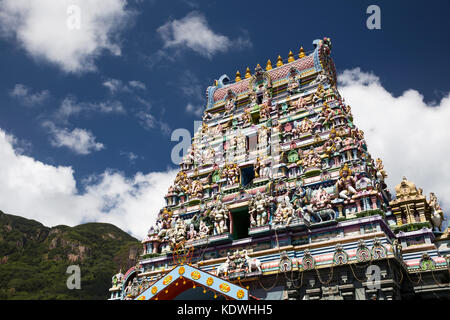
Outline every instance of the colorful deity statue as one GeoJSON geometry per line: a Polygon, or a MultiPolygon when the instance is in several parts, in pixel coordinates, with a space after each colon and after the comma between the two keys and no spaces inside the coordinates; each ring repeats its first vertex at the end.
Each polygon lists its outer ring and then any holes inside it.
{"type": "Polygon", "coordinates": [[[266,147],[268,143],[268,134],[270,130],[271,129],[269,129],[263,125],[258,130],[258,145],[263,148],[264,147],[266,147]]]}
{"type": "Polygon", "coordinates": [[[187,231],[185,221],[180,217],[178,217],[175,222],[174,230],[171,240],[173,244],[177,244],[182,242],[186,239],[186,235],[187,231]]]}
{"type": "Polygon", "coordinates": [[[314,148],[313,148],[309,150],[305,150],[303,153],[300,148],[299,150],[299,154],[301,158],[299,162],[303,167],[305,171],[306,171],[312,168],[322,168],[322,162],[321,158],[315,150],[314,148]]]}
{"type": "Polygon", "coordinates": [[[222,177],[227,179],[227,185],[233,185],[239,183],[239,169],[236,163],[232,164],[226,165],[225,166],[222,172],[222,177]]]}
{"type": "Polygon", "coordinates": [[[264,194],[257,192],[250,202],[249,206],[250,224],[253,227],[257,227],[264,226],[268,220],[268,216],[267,211],[270,204],[270,199],[264,194]]]}
{"type": "Polygon", "coordinates": [[[295,213],[293,208],[287,196],[284,196],[278,204],[277,208],[274,214],[274,218],[272,221],[272,223],[274,227],[282,225],[289,225],[293,218],[295,213]]]}
{"type": "Polygon", "coordinates": [[[190,179],[187,176],[186,172],[182,171],[180,171],[175,178],[174,191],[178,193],[182,192],[183,193],[187,193],[189,188],[190,179]]]}
{"type": "Polygon", "coordinates": [[[214,222],[214,234],[224,234],[222,233],[228,232],[228,228],[229,212],[228,208],[219,200],[218,204],[211,210],[210,215],[214,222]]]}
{"type": "Polygon", "coordinates": [[[236,98],[232,91],[230,90],[228,90],[226,98],[225,107],[225,114],[227,115],[233,112],[236,106],[236,98]]]}
{"type": "Polygon", "coordinates": [[[321,83],[317,87],[317,88],[313,95],[312,100],[315,105],[319,100],[323,100],[325,92],[324,93],[324,89],[321,83]]]}
{"type": "Polygon", "coordinates": [[[195,180],[191,183],[190,182],[189,187],[188,194],[193,198],[202,198],[203,196],[203,185],[199,180],[195,180]]]}
{"type": "Polygon", "coordinates": [[[301,217],[304,210],[303,209],[308,203],[308,199],[306,189],[300,186],[294,190],[294,191],[291,198],[291,202],[298,216],[301,217]]]}
{"type": "Polygon", "coordinates": [[[351,131],[351,133],[355,140],[358,146],[358,150],[361,152],[366,149],[366,142],[364,136],[364,132],[361,130],[357,128],[355,128],[355,129],[351,131]]]}
{"type": "Polygon", "coordinates": [[[377,174],[376,174],[378,179],[382,181],[384,181],[386,177],[387,179],[387,174],[385,170],[384,171],[384,166],[382,160],[379,158],[377,158],[375,168],[377,170],[377,174]]]}
{"type": "Polygon", "coordinates": [[[347,200],[351,198],[355,193],[356,195],[356,182],[353,176],[352,177],[352,172],[346,163],[343,168],[340,171],[340,177],[336,183],[336,187],[338,194],[341,199],[347,200]]]}
{"type": "Polygon", "coordinates": [[[430,193],[430,198],[428,202],[432,212],[431,213],[431,219],[433,226],[441,230],[442,226],[442,223],[445,219],[443,211],[437,199],[437,198],[433,192],[430,193]]]}
{"type": "Polygon", "coordinates": [[[312,196],[311,202],[313,210],[318,211],[316,210],[330,209],[331,207],[331,196],[321,185],[320,187],[313,197],[312,196]]]}
{"type": "Polygon", "coordinates": [[[296,72],[295,68],[291,68],[290,71],[289,75],[288,84],[287,90],[290,95],[291,93],[291,95],[296,93],[299,87],[299,77],[297,71],[296,72]]]}
{"type": "Polygon", "coordinates": [[[203,154],[203,163],[207,165],[210,165],[214,163],[215,152],[213,148],[210,147],[206,149],[203,154]]]}
{"type": "Polygon", "coordinates": [[[252,122],[251,112],[249,108],[246,108],[242,114],[241,116],[242,124],[244,125],[253,123],[252,122]]]}
{"type": "Polygon", "coordinates": [[[307,102],[306,101],[303,97],[300,97],[297,101],[295,106],[296,106],[297,109],[302,109],[300,110],[306,109],[307,102]]]}
{"type": "Polygon", "coordinates": [[[339,152],[342,147],[342,140],[338,135],[335,128],[332,128],[332,129],[328,138],[323,147],[326,154],[329,156],[335,153],[335,152],[339,152]]]}
{"type": "Polygon", "coordinates": [[[303,119],[300,125],[299,130],[301,134],[310,133],[312,129],[313,125],[313,122],[307,117],[303,119]]]}
{"type": "Polygon", "coordinates": [[[237,151],[238,155],[241,154],[245,153],[245,152],[247,148],[247,140],[246,136],[241,133],[237,136],[236,140],[237,144],[237,151]]]}

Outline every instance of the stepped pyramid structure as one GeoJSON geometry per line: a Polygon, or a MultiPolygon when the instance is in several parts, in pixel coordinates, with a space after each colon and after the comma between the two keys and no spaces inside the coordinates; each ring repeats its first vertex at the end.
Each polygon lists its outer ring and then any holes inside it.
{"type": "Polygon", "coordinates": [[[206,90],[207,101],[202,126],[195,134],[190,150],[181,164],[181,169],[165,197],[166,205],[159,213],[157,221],[143,241],[144,252],[139,263],[124,274],[114,275],[111,299],[282,299],[405,299],[415,297],[449,297],[448,231],[442,230],[443,213],[433,193],[428,200],[416,186],[405,178],[395,189],[395,198],[391,195],[385,182],[387,176],[381,159],[373,159],[368,151],[363,131],[355,126],[350,108],[338,92],[335,67],[331,56],[331,39],[313,41],[314,49],[309,55],[301,48],[297,58],[291,51],[286,64],[279,55],[275,67],[268,61],[264,70],[259,64],[252,73],[248,67],[243,79],[238,70],[234,83],[225,74],[206,90]]]}

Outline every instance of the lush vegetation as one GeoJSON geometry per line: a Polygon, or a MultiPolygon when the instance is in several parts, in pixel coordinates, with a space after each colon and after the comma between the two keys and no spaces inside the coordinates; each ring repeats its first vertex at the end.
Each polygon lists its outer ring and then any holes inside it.
{"type": "Polygon", "coordinates": [[[112,276],[121,269],[123,273],[137,261],[141,246],[137,240],[125,232],[111,224],[99,223],[87,223],[75,227],[61,226],[49,228],[36,221],[6,214],[0,211],[0,299],[107,299],[112,276]],[[81,270],[81,290],[69,290],[65,284],[70,274],[66,274],[68,265],[78,265],[81,270]]]}

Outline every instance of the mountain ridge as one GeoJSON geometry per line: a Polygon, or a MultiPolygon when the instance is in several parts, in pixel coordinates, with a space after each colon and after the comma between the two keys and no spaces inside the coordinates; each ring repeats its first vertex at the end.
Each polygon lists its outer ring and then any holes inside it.
{"type": "Polygon", "coordinates": [[[71,227],[64,225],[48,227],[38,221],[15,215],[11,215],[0,211],[0,299],[92,299],[96,300],[108,298],[108,289],[111,285],[111,277],[121,269],[124,272],[136,263],[141,246],[139,241],[118,227],[108,223],[90,222],[71,227]],[[68,289],[66,284],[67,278],[72,275],[66,273],[67,267],[71,265],[79,265],[81,272],[81,289],[68,289]]]}

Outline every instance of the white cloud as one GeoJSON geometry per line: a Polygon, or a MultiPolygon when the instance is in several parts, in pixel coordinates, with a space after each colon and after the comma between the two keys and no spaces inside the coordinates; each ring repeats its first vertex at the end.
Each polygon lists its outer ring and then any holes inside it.
{"type": "Polygon", "coordinates": [[[169,125],[165,122],[161,120],[159,120],[154,116],[148,112],[140,111],[136,115],[142,127],[147,130],[155,129],[159,128],[163,134],[168,135],[170,134],[171,129],[169,125]]]}
{"type": "Polygon", "coordinates": [[[62,102],[55,115],[57,119],[63,122],[67,122],[67,119],[72,116],[75,116],[82,113],[85,114],[90,112],[107,113],[124,114],[126,112],[121,102],[117,101],[108,101],[96,103],[86,102],[77,102],[75,97],[71,96],[65,98],[62,102]]]}
{"type": "Polygon", "coordinates": [[[164,48],[174,47],[175,48],[186,47],[203,56],[210,58],[217,52],[225,52],[236,44],[239,44],[238,48],[251,45],[250,39],[241,37],[235,40],[232,40],[226,36],[216,33],[210,29],[205,17],[200,13],[193,11],[183,18],[178,20],[176,19],[169,21],[157,29],[157,31],[164,43],[164,48]]]}
{"type": "Polygon", "coordinates": [[[14,88],[10,92],[10,96],[15,98],[19,100],[22,104],[29,107],[43,104],[50,96],[50,92],[47,90],[39,91],[41,92],[32,93],[30,89],[26,86],[22,84],[16,84],[14,88]]]}
{"type": "Polygon", "coordinates": [[[76,128],[71,131],[66,128],[59,128],[55,126],[51,121],[47,121],[43,123],[44,127],[48,128],[52,136],[50,140],[52,146],[57,147],[65,147],[76,153],[81,155],[85,155],[89,154],[94,151],[98,151],[104,149],[105,147],[103,144],[95,141],[95,136],[89,131],[84,129],[76,128]]]}
{"type": "Polygon", "coordinates": [[[15,149],[14,138],[0,129],[0,178],[1,182],[0,187],[0,209],[7,213],[14,214],[37,220],[49,226],[63,224],[72,226],[86,222],[104,222],[111,223],[131,233],[139,238],[143,238],[150,225],[154,223],[158,212],[164,206],[165,202],[163,197],[176,175],[176,171],[143,173],[139,172],[130,178],[125,177],[122,173],[106,170],[103,174],[84,180],[84,191],[78,190],[73,169],[69,167],[48,165],[30,157],[18,154],[15,149]]]}
{"type": "Polygon", "coordinates": [[[96,70],[95,60],[105,51],[117,56],[121,55],[119,35],[121,31],[130,19],[131,13],[126,7],[126,0],[17,0],[1,0],[0,5],[0,30],[2,35],[16,40],[27,53],[34,58],[46,61],[56,65],[66,72],[79,72],[96,70]],[[77,6],[80,10],[79,29],[69,28],[68,21],[74,22],[78,17],[77,13],[68,10],[70,6],[77,6]]]}
{"type": "Polygon", "coordinates": [[[369,151],[374,159],[380,157],[383,161],[389,177],[386,181],[391,191],[395,196],[395,186],[401,182],[403,176],[415,183],[418,188],[422,188],[427,196],[434,191],[448,215],[450,211],[450,162],[448,158],[450,154],[450,131],[447,126],[450,118],[450,93],[437,104],[429,104],[425,103],[422,95],[414,89],[409,89],[399,96],[395,97],[383,87],[378,77],[372,73],[363,72],[358,68],[351,70],[346,70],[338,76],[340,85],[339,90],[344,99],[352,108],[355,124],[364,131],[369,151]]]}
{"type": "Polygon", "coordinates": [[[135,80],[130,81],[129,80],[128,85],[121,80],[115,79],[109,79],[103,82],[103,86],[104,86],[109,89],[112,94],[119,92],[131,92],[133,87],[135,89],[146,90],[146,86],[143,82],[135,80]]]}
{"type": "Polygon", "coordinates": [[[201,117],[203,112],[203,107],[201,106],[194,106],[193,104],[189,103],[188,103],[185,110],[186,110],[187,113],[189,113],[193,114],[198,117],[201,117]]]}

